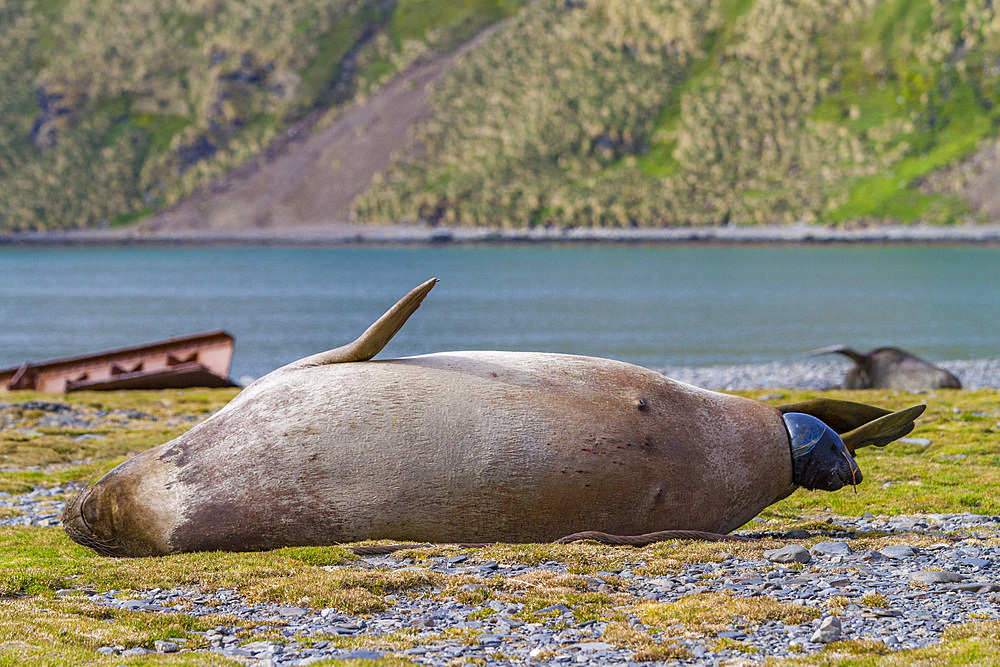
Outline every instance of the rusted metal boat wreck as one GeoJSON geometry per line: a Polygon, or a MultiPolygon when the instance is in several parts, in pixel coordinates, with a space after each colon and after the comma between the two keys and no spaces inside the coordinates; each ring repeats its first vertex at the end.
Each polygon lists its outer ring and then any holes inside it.
{"type": "Polygon", "coordinates": [[[228,387],[237,386],[228,378],[234,343],[234,338],[223,330],[178,337],[142,345],[34,363],[24,363],[17,367],[0,370],[0,389],[15,390],[32,390],[48,393],[62,393],[84,390],[151,389],[198,387],[228,387]]]}

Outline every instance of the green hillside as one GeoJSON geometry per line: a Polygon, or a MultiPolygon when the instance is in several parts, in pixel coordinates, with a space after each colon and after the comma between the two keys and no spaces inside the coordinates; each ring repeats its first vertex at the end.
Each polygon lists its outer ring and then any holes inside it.
{"type": "Polygon", "coordinates": [[[296,121],[369,91],[431,50],[447,50],[471,38],[485,26],[516,11],[523,0],[217,0],[156,1],[152,0],[0,0],[0,149],[0,229],[48,229],[125,223],[174,203],[203,183],[256,156],[296,121]]]}
{"type": "Polygon", "coordinates": [[[544,0],[521,13],[510,26],[471,56],[438,90],[435,117],[420,129],[428,151],[399,161],[355,206],[358,217],[367,220],[421,219],[467,225],[642,226],[856,221],[953,222],[970,213],[966,202],[953,194],[928,191],[920,178],[967,155],[985,138],[996,136],[1000,119],[1000,14],[981,0],[707,0],[571,2],[544,0]]]}
{"type": "Polygon", "coordinates": [[[969,204],[952,185],[962,177],[935,178],[1000,135],[1000,9],[981,0],[442,0],[179,0],[0,0],[0,231],[122,225],[165,208],[273,146],[295,123],[335,122],[337,105],[366,98],[413,62],[453,48],[506,16],[512,19],[459,62],[434,89],[432,117],[417,128],[422,149],[403,152],[354,205],[356,219],[375,222],[409,220],[465,225],[646,226],[878,221],[950,223],[972,216],[969,204]]]}

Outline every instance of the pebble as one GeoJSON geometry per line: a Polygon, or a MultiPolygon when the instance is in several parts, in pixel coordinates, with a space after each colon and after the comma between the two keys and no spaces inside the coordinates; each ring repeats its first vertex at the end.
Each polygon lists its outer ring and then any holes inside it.
{"type": "Polygon", "coordinates": [[[161,640],[156,640],[154,643],[155,652],[160,653],[173,653],[179,651],[179,646],[176,642],[161,640]]]}
{"type": "Polygon", "coordinates": [[[846,555],[852,553],[852,551],[846,542],[819,542],[809,549],[810,554],[815,555],[846,555]]]}
{"type": "Polygon", "coordinates": [[[765,551],[764,555],[767,560],[778,563],[807,563],[811,561],[811,557],[809,551],[799,545],[792,544],[781,548],[772,550],[765,551]]]}
{"type": "Polygon", "coordinates": [[[911,574],[910,579],[915,582],[927,584],[948,583],[964,581],[967,577],[958,573],[943,571],[919,571],[911,574]]]}
{"type": "Polygon", "coordinates": [[[842,629],[841,620],[835,616],[825,616],[822,620],[819,626],[810,638],[810,642],[826,644],[840,640],[842,629]]]}
{"type": "Polygon", "coordinates": [[[905,559],[916,555],[917,551],[914,547],[907,545],[890,545],[879,550],[880,554],[888,558],[895,559],[905,559]]]}

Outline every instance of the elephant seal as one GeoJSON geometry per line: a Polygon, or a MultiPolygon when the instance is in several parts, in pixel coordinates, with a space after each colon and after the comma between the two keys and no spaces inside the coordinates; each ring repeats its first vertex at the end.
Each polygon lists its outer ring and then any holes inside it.
{"type": "Polygon", "coordinates": [[[125,460],[68,505],[61,520],[69,537],[108,556],[149,556],[199,550],[262,550],[295,545],[325,545],[375,538],[438,542],[541,542],[587,529],[630,534],[670,528],[722,532],[733,530],[800,485],[833,490],[861,480],[853,450],[906,434],[913,426],[914,410],[893,413],[860,404],[822,399],[778,409],[757,401],[699,389],[625,362],[581,356],[520,352],[450,352],[371,362],[433,286],[433,279],[409,293],[353,343],[282,367],[248,386],[223,409],[182,436],[125,460]]]}
{"type": "Polygon", "coordinates": [[[847,346],[837,345],[811,351],[812,355],[836,353],[846,356],[854,362],[853,366],[848,370],[842,384],[843,389],[891,388],[907,391],[918,391],[930,389],[949,388],[961,389],[961,382],[955,375],[924,360],[910,353],[895,347],[882,347],[874,349],[866,354],[862,354],[847,346]]]}

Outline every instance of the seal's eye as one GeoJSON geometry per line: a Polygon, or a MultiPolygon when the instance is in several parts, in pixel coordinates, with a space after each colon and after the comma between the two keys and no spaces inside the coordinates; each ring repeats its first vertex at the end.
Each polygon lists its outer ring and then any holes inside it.
{"type": "Polygon", "coordinates": [[[82,503],[81,514],[84,522],[91,531],[93,531],[92,526],[96,524],[98,519],[98,515],[96,505],[92,500],[92,495],[89,493],[82,503]]]}

